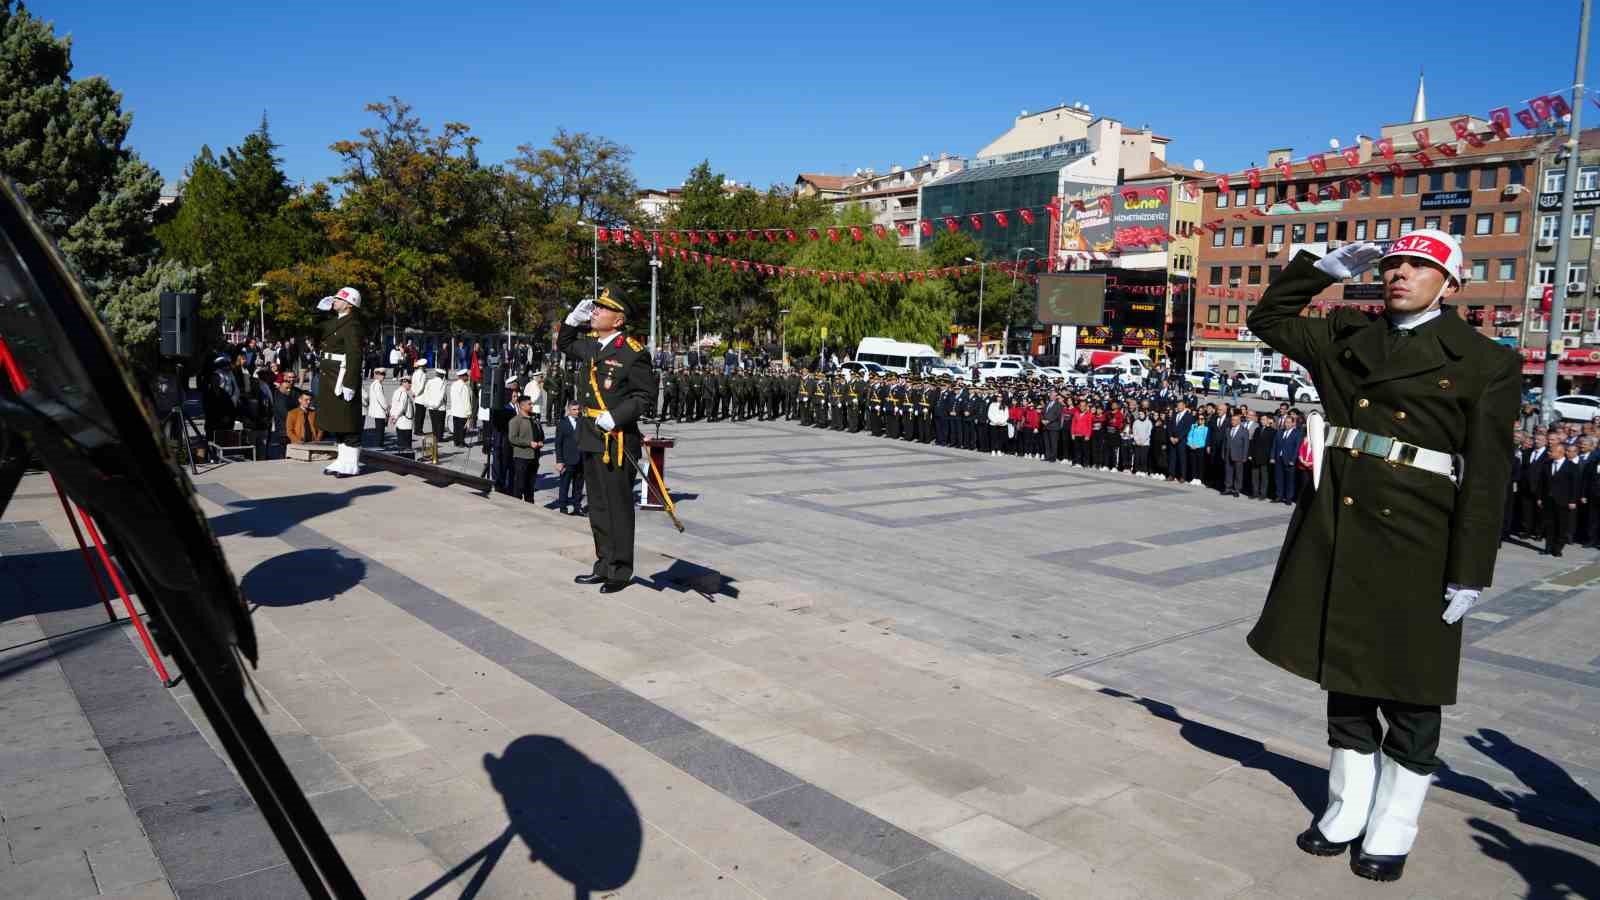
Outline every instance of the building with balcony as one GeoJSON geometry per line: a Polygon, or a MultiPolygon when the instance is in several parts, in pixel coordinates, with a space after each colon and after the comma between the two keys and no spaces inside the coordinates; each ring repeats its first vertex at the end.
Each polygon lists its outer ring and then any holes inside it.
{"type": "Polygon", "coordinates": [[[923,185],[961,170],[964,161],[942,152],[938,157],[924,156],[920,165],[908,168],[892,164],[888,172],[880,174],[871,169],[859,170],[855,174],[856,180],[848,184],[843,195],[833,198],[835,208],[858,207],[870,213],[874,224],[896,231],[901,246],[911,247],[917,245],[916,226],[920,216],[919,190],[923,185]]]}
{"type": "MultiPolygon", "coordinates": [[[[1373,139],[1363,136],[1358,140],[1356,165],[1349,165],[1339,152],[1325,154],[1326,171],[1316,173],[1308,163],[1291,164],[1291,177],[1301,194],[1324,187],[1338,189],[1333,196],[1287,205],[1287,184],[1276,164],[1291,157],[1290,149],[1270,151],[1258,185],[1232,183],[1223,194],[1212,178],[1203,182],[1202,222],[1224,220],[1221,228],[1200,237],[1192,364],[1196,367],[1215,365],[1253,369],[1282,365],[1244,326],[1250,310],[1276,274],[1302,249],[1320,256],[1350,241],[1390,241],[1418,228],[1439,228],[1460,238],[1468,278],[1451,303],[1483,333],[1511,346],[1517,345],[1529,288],[1533,193],[1528,187],[1551,136],[1536,135],[1488,141],[1478,149],[1455,137],[1451,122],[1459,116],[1385,126],[1381,136],[1392,139],[1397,158],[1405,161],[1405,175],[1390,175],[1385,158],[1374,155],[1373,139]],[[1449,144],[1456,155],[1434,154],[1431,167],[1419,169],[1410,154],[1419,147],[1411,132],[1426,129],[1431,144],[1449,144]],[[1352,193],[1344,179],[1359,179],[1361,191],[1352,193]]],[[[1382,291],[1375,268],[1358,280],[1334,284],[1314,298],[1309,315],[1323,315],[1340,304],[1381,308],[1382,291]]],[[[1488,132],[1487,122],[1468,119],[1474,133],[1488,132]]]]}
{"type": "Polygon", "coordinates": [[[1566,344],[1557,372],[1563,378],[1592,379],[1600,374],[1600,276],[1600,247],[1594,239],[1595,214],[1600,207],[1600,129],[1590,129],[1580,133],[1578,180],[1574,186],[1574,216],[1564,227],[1560,221],[1562,194],[1567,185],[1567,155],[1559,140],[1553,142],[1539,161],[1532,238],[1531,271],[1525,303],[1517,309],[1522,327],[1522,350],[1525,375],[1542,374],[1551,321],[1550,309],[1544,298],[1547,290],[1563,292],[1565,308],[1559,334],[1566,344]],[[1564,229],[1569,235],[1569,268],[1563,281],[1555,270],[1558,239],[1564,229]]]}

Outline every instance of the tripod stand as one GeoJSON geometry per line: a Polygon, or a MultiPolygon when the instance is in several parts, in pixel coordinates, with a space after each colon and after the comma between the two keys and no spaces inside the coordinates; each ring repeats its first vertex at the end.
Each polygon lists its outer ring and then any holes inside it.
{"type": "Polygon", "coordinates": [[[204,433],[184,412],[185,384],[183,365],[175,362],[175,391],[176,399],[172,407],[163,417],[161,425],[161,433],[166,434],[170,433],[173,419],[177,420],[176,431],[192,474],[196,477],[199,473],[190,439],[190,432],[198,439],[200,444],[209,448],[209,442],[204,433]]]}

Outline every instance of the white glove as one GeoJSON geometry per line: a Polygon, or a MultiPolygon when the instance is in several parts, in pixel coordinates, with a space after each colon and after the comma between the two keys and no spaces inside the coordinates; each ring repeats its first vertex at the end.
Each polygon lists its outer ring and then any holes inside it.
{"type": "Polygon", "coordinates": [[[579,303],[568,315],[565,320],[565,324],[575,327],[590,321],[593,315],[594,305],[593,300],[587,299],[579,303]]]}
{"type": "Polygon", "coordinates": [[[1377,243],[1366,241],[1347,244],[1315,262],[1315,267],[1332,277],[1341,280],[1353,277],[1366,271],[1382,257],[1383,252],[1377,243]]]}
{"type": "Polygon", "coordinates": [[[611,413],[609,411],[601,413],[595,420],[596,424],[602,431],[609,432],[615,428],[615,423],[611,413]]]}
{"type": "Polygon", "coordinates": [[[1454,624],[1467,614],[1480,599],[1481,589],[1468,588],[1453,584],[1446,586],[1445,599],[1447,606],[1442,616],[1443,621],[1447,624],[1454,624]]]}
{"type": "Polygon", "coordinates": [[[355,394],[352,389],[340,387],[338,391],[339,396],[346,401],[353,401],[355,394]]]}

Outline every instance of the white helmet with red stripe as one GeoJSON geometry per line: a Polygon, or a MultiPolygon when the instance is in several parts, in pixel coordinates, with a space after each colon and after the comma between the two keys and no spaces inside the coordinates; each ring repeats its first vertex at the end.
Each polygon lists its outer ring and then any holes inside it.
{"type": "Polygon", "coordinates": [[[1398,256],[1413,256],[1429,261],[1441,267],[1458,288],[1462,285],[1463,279],[1462,273],[1463,255],[1458,241],[1452,235],[1437,229],[1426,228],[1413,231],[1393,242],[1384,255],[1383,260],[1398,256]]]}

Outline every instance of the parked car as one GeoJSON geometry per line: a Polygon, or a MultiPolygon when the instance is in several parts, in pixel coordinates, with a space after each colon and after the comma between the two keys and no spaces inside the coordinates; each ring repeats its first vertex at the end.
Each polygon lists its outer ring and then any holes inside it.
{"type": "Polygon", "coordinates": [[[971,381],[971,374],[970,369],[947,362],[941,362],[936,364],[928,364],[923,370],[924,377],[933,378],[946,378],[957,381],[971,381]]]}
{"type": "Polygon", "coordinates": [[[1294,402],[1320,402],[1320,395],[1313,385],[1305,379],[1292,373],[1268,373],[1261,376],[1260,384],[1257,396],[1262,399],[1273,399],[1294,402]]]}
{"type": "Polygon", "coordinates": [[[868,361],[849,361],[840,364],[839,369],[840,373],[848,373],[855,378],[862,378],[868,375],[882,375],[889,374],[889,370],[880,364],[868,361]]]}
{"type": "Polygon", "coordinates": [[[1018,378],[1026,376],[1028,372],[1020,360],[1014,359],[991,359],[980,361],[976,367],[976,382],[981,384],[993,379],[1004,378],[1018,378]]]}
{"type": "Polygon", "coordinates": [[[1564,420],[1587,422],[1600,415],[1600,397],[1588,395],[1572,394],[1555,397],[1554,406],[1557,415],[1564,420]]]}
{"type": "Polygon", "coordinates": [[[1192,387],[1197,388],[1203,387],[1204,377],[1209,373],[1211,389],[1216,390],[1222,383],[1223,374],[1218,370],[1214,369],[1191,369],[1186,372],[1184,376],[1186,383],[1192,387]]]}

